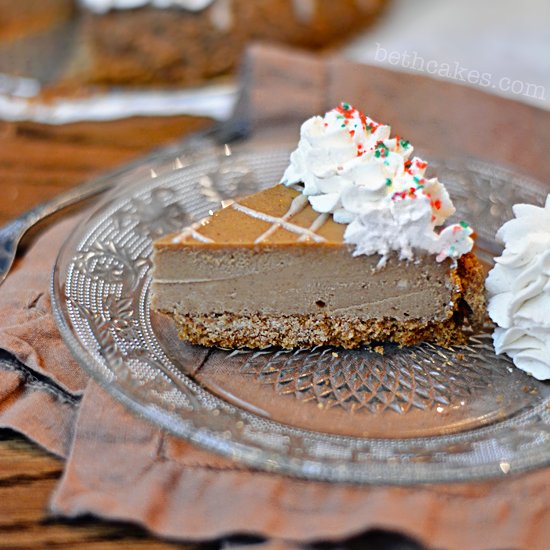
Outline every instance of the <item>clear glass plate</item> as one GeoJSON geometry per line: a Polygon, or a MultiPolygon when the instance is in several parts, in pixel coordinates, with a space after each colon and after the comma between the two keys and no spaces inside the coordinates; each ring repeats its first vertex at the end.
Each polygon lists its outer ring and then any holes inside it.
{"type": "MultiPolygon", "coordinates": [[[[468,346],[446,349],[427,344],[405,348],[386,344],[382,355],[368,347],[353,351],[330,348],[293,351],[229,351],[185,345],[175,337],[173,327],[149,312],[152,240],[206,216],[226,199],[241,196],[279,181],[292,145],[272,147],[246,145],[233,149],[205,143],[143,164],[137,168],[116,176],[118,187],[72,235],[61,250],[53,275],[52,296],[55,316],[64,339],[87,372],[125,405],[176,435],[254,467],[314,479],[346,482],[403,484],[483,478],[522,471],[550,463],[550,385],[535,380],[515,368],[509,359],[494,354],[489,323],[482,333],[473,335],[468,346]]],[[[478,233],[478,256],[489,266],[500,249],[493,236],[502,223],[511,217],[511,205],[518,202],[543,203],[547,190],[542,184],[498,167],[474,160],[432,162],[441,180],[446,182],[457,207],[457,217],[469,220],[478,233]]]]}

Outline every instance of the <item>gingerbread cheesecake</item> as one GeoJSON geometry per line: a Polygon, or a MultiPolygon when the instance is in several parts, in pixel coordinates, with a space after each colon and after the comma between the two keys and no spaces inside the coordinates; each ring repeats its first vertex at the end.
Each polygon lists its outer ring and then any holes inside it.
{"type": "Polygon", "coordinates": [[[371,342],[390,341],[405,345],[428,341],[443,345],[463,342],[465,325],[478,326],[484,319],[484,273],[472,250],[471,228],[463,221],[436,233],[434,229],[454,209],[442,183],[424,177],[425,163],[416,157],[410,160],[411,144],[389,136],[389,127],[377,124],[345,103],[322,117],[315,117],[303,124],[301,141],[280,184],[230,203],[203,221],[154,242],[153,309],[170,316],[177,325],[180,337],[191,343],[209,346],[261,348],[272,345],[290,349],[327,345],[354,348],[371,342]]]}

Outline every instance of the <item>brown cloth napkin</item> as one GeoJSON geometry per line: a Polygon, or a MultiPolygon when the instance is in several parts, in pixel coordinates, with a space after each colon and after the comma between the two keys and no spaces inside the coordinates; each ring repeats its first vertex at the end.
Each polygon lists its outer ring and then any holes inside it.
{"type": "Polygon", "coordinates": [[[26,435],[56,455],[66,457],[70,450],[80,397],[88,384],[88,376],[78,366],[61,339],[52,315],[49,288],[50,273],[58,250],[75,223],[75,219],[67,219],[57,224],[33,244],[22,260],[17,263],[0,288],[0,350],[5,350],[20,363],[0,361],[0,422],[0,427],[9,427],[26,435]]]}
{"type": "MultiPolygon", "coordinates": [[[[404,487],[354,486],[305,481],[251,470],[172,437],[156,427],[130,413],[86,377],[65,348],[53,322],[48,292],[50,270],[60,244],[79,220],[67,219],[41,236],[0,288],[0,348],[8,352],[0,357],[0,424],[20,431],[49,450],[67,459],[65,473],[51,501],[52,513],[72,517],[91,513],[103,518],[138,522],[158,535],[187,540],[209,540],[235,534],[249,534],[265,537],[272,548],[289,548],[309,542],[341,540],[372,528],[392,529],[409,535],[430,546],[444,548],[548,548],[550,537],[549,469],[484,482],[404,487]]],[[[548,173],[550,158],[541,154],[542,144],[550,142],[550,114],[458,86],[329,59],[321,59],[290,51],[256,47],[249,52],[243,75],[244,89],[238,113],[246,113],[257,139],[276,140],[282,130],[274,123],[284,117],[295,120],[329,108],[342,99],[351,101],[399,127],[419,148],[436,150],[443,142],[449,155],[468,153],[516,165],[538,177],[548,173]],[[522,154],[514,156],[518,141],[522,144],[522,154]]]]}

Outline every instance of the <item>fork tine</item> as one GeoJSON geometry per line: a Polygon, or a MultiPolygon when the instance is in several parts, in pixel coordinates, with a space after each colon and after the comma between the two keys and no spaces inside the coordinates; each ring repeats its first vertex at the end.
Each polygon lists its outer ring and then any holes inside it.
{"type": "Polygon", "coordinates": [[[208,145],[216,146],[245,138],[250,131],[249,125],[237,116],[231,119],[216,123],[206,129],[184,137],[182,141],[154,150],[148,155],[74,188],[44,203],[40,204],[23,214],[0,229],[0,286],[5,279],[13,263],[20,240],[29,229],[43,219],[66,208],[80,203],[86,199],[93,197],[110,189],[115,185],[116,176],[131,173],[134,169],[146,167],[148,163],[154,163],[178,157],[197,148],[204,148],[208,145]]]}
{"type": "Polygon", "coordinates": [[[20,239],[21,222],[18,218],[0,229],[0,286],[5,279],[14,261],[18,243],[20,239]]]}

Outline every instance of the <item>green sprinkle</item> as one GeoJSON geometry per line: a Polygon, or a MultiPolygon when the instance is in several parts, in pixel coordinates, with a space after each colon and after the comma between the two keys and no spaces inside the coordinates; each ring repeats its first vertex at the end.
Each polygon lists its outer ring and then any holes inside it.
{"type": "Polygon", "coordinates": [[[464,228],[468,228],[469,226],[470,225],[466,222],[462,220],[459,223],[460,226],[464,228]]]}
{"type": "Polygon", "coordinates": [[[400,141],[400,145],[404,148],[408,148],[410,144],[411,143],[407,140],[401,139],[400,141]]]}
{"type": "Polygon", "coordinates": [[[392,180],[389,178],[387,178],[386,181],[386,186],[391,186],[392,184],[392,180]]]}
{"type": "Polygon", "coordinates": [[[389,151],[388,147],[382,142],[381,141],[376,145],[375,152],[375,157],[378,158],[387,156],[389,151]]]}
{"type": "Polygon", "coordinates": [[[344,102],[342,102],[342,106],[344,110],[348,110],[350,109],[350,105],[348,103],[344,102]]]}

